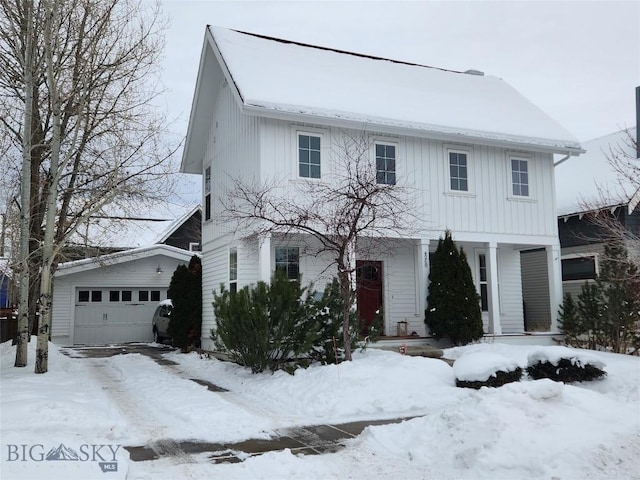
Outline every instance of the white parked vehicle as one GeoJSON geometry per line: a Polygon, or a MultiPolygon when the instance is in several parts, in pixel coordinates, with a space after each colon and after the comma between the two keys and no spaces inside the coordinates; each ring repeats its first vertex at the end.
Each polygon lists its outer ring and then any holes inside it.
{"type": "Polygon", "coordinates": [[[167,340],[171,341],[172,340],[168,332],[171,312],[173,307],[171,299],[160,301],[154,313],[152,323],[154,343],[163,343],[167,340]]]}

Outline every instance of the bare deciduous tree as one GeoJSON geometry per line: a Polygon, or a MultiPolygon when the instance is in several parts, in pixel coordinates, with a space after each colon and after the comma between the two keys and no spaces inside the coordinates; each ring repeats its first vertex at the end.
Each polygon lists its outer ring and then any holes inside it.
{"type": "Polygon", "coordinates": [[[171,192],[170,161],[178,142],[166,142],[168,135],[166,117],[152,105],[160,92],[157,81],[158,63],[163,47],[165,27],[158,6],[137,0],[0,0],[0,59],[4,68],[0,68],[0,93],[5,110],[14,113],[1,120],[2,133],[14,138],[23,151],[23,166],[30,164],[31,172],[22,172],[22,212],[29,212],[29,267],[20,270],[31,272],[37,293],[39,314],[38,343],[35,369],[37,373],[47,372],[47,344],[50,334],[52,278],[62,250],[68,240],[91,216],[111,209],[128,210],[139,207],[140,203],[164,198],[171,192]],[[28,45],[32,45],[35,61],[30,64],[23,61],[28,45]],[[27,105],[32,105],[30,122],[26,120],[27,105]],[[27,83],[28,75],[32,77],[33,87],[27,83]]]}
{"type": "MultiPolygon", "coordinates": [[[[640,270],[640,227],[627,220],[634,211],[640,211],[640,160],[637,156],[637,142],[630,130],[624,130],[624,137],[619,144],[610,145],[607,151],[602,152],[606,157],[609,167],[616,173],[617,179],[615,184],[597,185],[597,194],[595,198],[586,199],[581,202],[581,206],[587,219],[595,228],[596,234],[584,236],[587,241],[609,244],[624,244],[629,254],[629,260],[640,270]]],[[[617,261],[612,257],[609,261],[617,261]]]]}
{"type": "Polygon", "coordinates": [[[375,161],[372,154],[373,139],[365,133],[356,135],[342,134],[337,141],[329,162],[331,172],[323,176],[323,181],[281,182],[274,180],[264,183],[249,183],[239,179],[232,179],[232,187],[220,200],[222,207],[220,222],[234,224],[237,234],[246,239],[259,240],[267,235],[306,234],[318,241],[314,254],[328,254],[337,270],[343,300],[342,325],[346,361],[351,359],[349,318],[356,299],[356,255],[366,255],[366,251],[381,253],[391,251],[389,238],[405,238],[418,231],[413,192],[407,185],[382,183],[378,177],[375,161]]]}

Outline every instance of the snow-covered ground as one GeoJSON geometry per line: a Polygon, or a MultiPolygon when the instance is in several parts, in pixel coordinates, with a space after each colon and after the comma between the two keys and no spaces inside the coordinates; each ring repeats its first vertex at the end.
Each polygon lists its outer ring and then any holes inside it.
{"type": "MultiPolygon", "coordinates": [[[[356,355],[353,362],[327,366],[313,366],[292,376],[282,372],[254,375],[239,366],[191,354],[170,353],[164,357],[179,363],[174,366],[160,365],[147,356],[134,354],[92,359],[69,358],[50,345],[50,373],[33,375],[32,350],[28,368],[13,368],[15,350],[8,342],[0,346],[1,365],[0,420],[2,448],[0,478],[129,479],[194,479],[201,478],[248,479],[389,479],[640,479],[640,358],[596,352],[587,353],[604,364],[608,375],[604,380],[574,385],[528,380],[494,389],[469,390],[455,387],[454,369],[443,361],[369,349],[356,355]],[[142,462],[131,462],[123,446],[145,445],[162,439],[231,442],[252,438],[269,438],[276,430],[296,426],[416,416],[399,424],[367,427],[359,437],[346,441],[346,447],[333,454],[298,456],[287,450],[252,457],[235,464],[212,464],[205,454],[185,454],[142,462]],[[212,392],[188,379],[204,379],[230,391],[220,393],[212,392]]],[[[456,359],[473,353],[480,364],[499,357],[509,365],[526,366],[528,355],[541,347],[504,345],[495,343],[448,349],[445,356],[456,359]]],[[[457,368],[468,375],[472,368],[457,368]]]]}

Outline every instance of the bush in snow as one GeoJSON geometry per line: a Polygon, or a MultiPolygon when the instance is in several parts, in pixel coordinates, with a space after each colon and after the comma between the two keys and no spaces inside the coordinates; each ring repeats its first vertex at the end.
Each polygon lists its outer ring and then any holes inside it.
{"type": "Polygon", "coordinates": [[[173,307],[168,328],[168,333],[172,337],[174,345],[181,348],[185,351],[192,347],[200,347],[202,316],[202,269],[200,257],[194,255],[191,259],[188,266],[179,265],[172,275],[167,295],[172,301],[173,307]]]}
{"type": "Polygon", "coordinates": [[[308,289],[301,287],[300,281],[291,281],[282,272],[276,272],[270,283],[260,282],[253,286],[247,286],[236,292],[229,292],[222,284],[219,293],[215,292],[213,305],[217,328],[211,330],[211,336],[220,350],[227,352],[234,361],[251,369],[254,374],[269,369],[273,371],[280,369],[291,371],[303,364],[308,363],[308,353],[319,339],[319,325],[318,318],[321,306],[313,298],[313,294],[305,295],[308,289]]]}
{"type": "Polygon", "coordinates": [[[425,321],[435,338],[449,337],[453,345],[463,345],[481,338],[483,334],[483,328],[479,300],[465,253],[461,247],[459,251],[451,238],[451,232],[447,230],[444,239],[440,238],[437,249],[430,267],[429,279],[430,283],[427,301],[428,306],[425,315],[425,321]]]}
{"type": "Polygon", "coordinates": [[[505,384],[520,381],[523,371],[515,362],[500,355],[492,353],[471,353],[458,358],[453,365],[454,372],[456,379],[456,386],[461,387],[479,389],[484,386],[489,387],[499,387],[505,384]]]}
{"type": "Polygon", "coordinates": [[[530,377],[537,380],[545,378],[566,383],[595,380],[606,376],[604,369],[604,363],[592,356],[581,351],[565,347],[557,346],[559,347],[546,347],[532,353],[528,357],[528,363],[527,372],[530,377]]]}
{"type": "Polygon", "coordinates": [[[587,283],[583,286],[576,302],[569,296],[565,296],[559,315],[560,325],[565,334],[566,343],[573,346],[584,348],[609,350],[618,353],[630,353],[640,349],[640,273],[637,267],[629,260],[626,248],[618,244],[609,244],[605,247],[599,275],[595,282],[587,283]]]}
{"type": "MultiPolygon", "coordinates": [[[[338,279],[334,278],[332,283],[327,284],[322,297],[317,306],[319,312],[317,317],[318,321],[319,334],[309,353],[310,358],[324,364],[331,363],[335,363],[343,360],[344,348],[343,323],[342,319],[343,305],[343,296],[340,289],[340,284],[338,279]]],[[[350,327],[351,351],[355,350],[359,335],[359,324],[357,314],[354,310],[351,315],[350,320],[350,327]]]]}

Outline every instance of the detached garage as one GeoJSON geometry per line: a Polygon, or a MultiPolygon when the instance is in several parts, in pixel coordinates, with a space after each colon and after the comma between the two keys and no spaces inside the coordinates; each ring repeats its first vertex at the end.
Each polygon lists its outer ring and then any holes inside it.
{"type": "Polygon", "coordinates": [[[167,298],[167,290],[173,273],[178,265],[188,263],[194,253],[166,245],[154,245],[95,258],[60,264],[54,276],[53,308],[51,334],[53,342],[60,345],[100,345],[127,342],[152,342],[152,315],[158,303],[167,298]]]}

